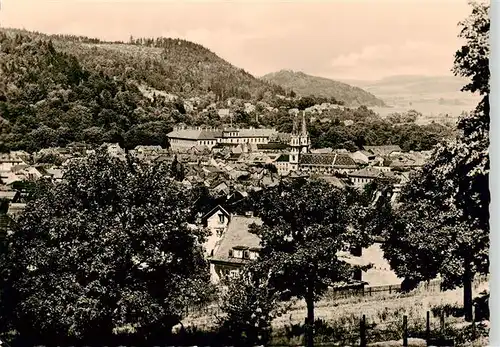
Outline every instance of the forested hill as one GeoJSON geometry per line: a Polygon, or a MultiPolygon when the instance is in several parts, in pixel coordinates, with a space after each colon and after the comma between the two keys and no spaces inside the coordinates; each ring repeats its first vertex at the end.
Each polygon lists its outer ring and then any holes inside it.
{"type": "Polygon", "coordinates": [[[282,70],[277,72],[267,74],[260,79],[276,84],[286,89],[290,89],[297,93],[297,95],[304,96],[312,95],[324,97],[331,97],[343,101],[346,105],[353,106],[385,106],[385,103],[374,95],[358,87],[354,87],[348,84],[326,78],[308,75],[302,72],[297,72],[286,70],[282,70]]]}
{"type": "Polygon", "coordinates": [[[246,99],[254,98],[267,91],[274,93],[282,93],[282,88],[259,79],[227,62],[208,49],[198,44],[185,40],[169,38],[143,38],[135,39],[131,37],[129,43],[117,42],[106,42],[91,38],[68,35],[49,35],[13,29],[7,29],[10,34],[19,34],[35,39],[51,40],[55,48],[76,57],[84,68],[126,80],[133,80],[158,90],[184,97],[202,96],[207,93],[214,92],[219,98],[224,99],[231,97],[246,99]]]}
{"type": "Polygon", "coordinates": [[[138,144],[162,144],[172,125],[179,122],[188,122],[183,100],[189,97],[198,97],[201,109],[214,102],[228,98],[251,99],[267,92],[280,93],[280,88],[257,79],[240,69],[234,67],[200,45],[185,41],[172,39],[134,40],[135,44],[105,43],[95,39],[71,36],[48,36],[43,34],[11,29],[0,29],[0,151],[15,149],[34,150],[45,147],[63,145],[73,141],[84,141],[92,143],[111,142],[123,142],[132,147],[138,144]]]}

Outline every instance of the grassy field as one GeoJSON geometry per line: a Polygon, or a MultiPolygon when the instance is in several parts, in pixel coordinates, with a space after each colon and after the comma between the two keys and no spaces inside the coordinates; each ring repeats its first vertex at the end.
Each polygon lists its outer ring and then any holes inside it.
{"type": "MultiPolygon", "coordinates": [[[[317,329],[318,343],[347,338],[345,342],[354,341],[359,334],[359,326],[360,318],[365,315],[366,323],[369,328],[367,332],[368,342],[399,345],[397,341],[402,337],[402,323],[404,314],[408,317],[408,328],[410,335],[425,331],[426,321],[426,312],[430,311],[431,331],[438,332],[441,326],[439,311],[447,307],[462,307],[463,289],[442,292],[435,288],[430,290],[421,289],[415,292],[404,294],[390,293],[386,292],[371,296],[356,296],[340,299],[333,299],[327,295],[324,299],[315,304],[315,318],[321,320],[324,326],[317,329]]],[[[273,321],[273,345],[294,345],[301,344],[300,329],[306,315],[306,306],[304,301],[296,301],[285,315],[277,318],[273,321]]],[[[211,314],[193,313],[185,319],[184,324],[188,326],[195,326],[199,329],[209,330],[217,325],[216,317],[217,313],[215,309],[211,314]]],[[[447,330],[461,329],[468,324],[464,322],[463,317],[455,317],[451,315],[445,318],[445,326],[447,330]]],[[[474,285],[474,296],[488,288],[488,283],[484,282],[474,285]]],[[[410,345],[422,345],[422,341],[415,337],[410,345]]],[[[476,346],[472,344],[465,346],[476,346]]]]}

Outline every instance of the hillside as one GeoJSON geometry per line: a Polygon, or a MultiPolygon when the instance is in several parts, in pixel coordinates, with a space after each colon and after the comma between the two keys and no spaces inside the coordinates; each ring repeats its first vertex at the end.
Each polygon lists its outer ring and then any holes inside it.
{"type": "Polygon", "coordinates": [[[274,94],[281,92],[281,88],[262,81],[231,65],[200,45],[176,39],[136,40],[131,44],[102,42],[96,39],[71,36],[48,36],[43,34],[11,29],[0,29],[0,151],[12,149],[26,149],[31,151],[46,147],[61,146],[74,141],[83,141],[91,143],[119,142],[131,148],[138,144],[151,145],[166,145],[166,135],[174,124],[181,122],[192,124],[197,115],[186,111],[185,100],[195,96],[200,110],[215,102],[233,97],[244,100],[254,100],[267,92],[274,94]]]}
{"type": "Polygon", "coordinates": [[[286,89],[290,89],[299,95],[304,96],[313,95],[325,97],[334,97],[335,99],[344,101],[348,106],[384,106],[385,103],[372,94],[358,87],[354,87],[348,84],[321,77],[308,75],[302,72],[297,72],[286,70],[281,71],[268,74],[262,77],[262,80],[276,84],[286,89]]]}
{"type": "Polygon", "coordinates": [[[232,65],[201,45],[181,39],[165,38],[150,39],[146,38],[132,39],[130,43],[114,42],[104,42],[97,39],[67,35],[48,35],[14,29],[8,29],[5,31],[11,35],[19,34],[34,39],[51,40],[55,48],[76,57],[84,68],[98,72],[124,80],[133,80],[152,88],[186,98],[195,96],[199,97],[210,92],[215,93],[218,98],[223,99],[234,97],[245,99],[251,99],[267,91],[275,92],[282,92],[281,88],[269,84],[232,65]]]}

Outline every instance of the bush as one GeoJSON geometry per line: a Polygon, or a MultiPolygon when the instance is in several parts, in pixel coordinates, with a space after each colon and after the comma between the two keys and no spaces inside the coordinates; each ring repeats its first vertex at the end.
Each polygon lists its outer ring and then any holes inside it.
{"type": "Polygon", "coordinates": [[[272,330],[271,327],[271,322],[276,316],[280,314],[279,305],[279,294],[271,292],[264,280],[262,282],[250,266],[234,278],[227,281],[227,290],[223,293],[221,309],[226,315],[222,318],[219,317],[220,332],[227,337],[231,345],[243,346],[266,345],[270,338],[272,330]]]}

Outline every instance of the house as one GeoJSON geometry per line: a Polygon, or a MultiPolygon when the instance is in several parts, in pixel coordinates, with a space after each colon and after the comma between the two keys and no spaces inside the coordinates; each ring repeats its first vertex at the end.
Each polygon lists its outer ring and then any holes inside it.
{"type": "MultiPolygon", "coordinates": [[[[219,284],[221,280],[230,278],[238,274],[240,268],[249,262],[258,259],[261,248],[260,243],[260,239],[257,235],[250,232],[251,224],[262,225],[262,219],[248,215],[232,215],[227,226],[226,230],[215,249],[214,255],[209,260],[211,267],[212,281],[219,284]]],[[[338,254],[339,259],[343,260],[352,265],[358,265],[362,266],[371,264],[375,267],[364,272],[360,271],[356,273],[351,284],[361,285],[366,284],[378,284],[376,274],[383,274],[383,281],[387,281],[391,284],[400,283],[383,257],[383,252],[380,245],[373,245],[367,248],[363,249],[359,247],[346,247],[346,251],[340,251],[338,254]]]]}
{"type": "Polygon", "coordinates": [[[20,166],[16,166],[12,168],[13,172],[14,172],[19,175],[22,175],[28,179],[26,180],[34,181],[39,179],[43,177],[43,175],[41,171],[36,167],[24,165],[20,166]]]}
{"type": "Polygon", "coordinates": [[[0,175],[0,181],[5,185],[9,186],[15,183],[15,182],[19,182],[27,179],[24,175],[18,174],[11,172],[1,172],[0,175]]]}
{"type": "Polygon", "coordinates": [[[374,161],[376,158],[375,154],[369,151],[365,150],[359,150],[353,153],[350,153],[351,158],[357,163],[363,164],[367,164],[374,161]]]}
{"type": "Polygon", "coordinates": [[[376,179],[383,180],[388,183],[393,184],[397,183],[402,179],[391,171],[384,171],[374,167],[366,167],[364,168],[348,174],[349,177],[353,183],[355,187],[361,188],[376,179]]]}
{"type": "Polygon", "coordinates": [[[135,147],[134,150],[136,153],[145,154],[150,154],[160,152],[162,151],[162,147],[160,146],[153,146],[139,145],[135,147]]]}
{"type": "Polygon", "coordinates": [[[338,188],[344,188],[346,185],[347,184],[340,179],[340,178],[333,176],[329,175],[325,176],[319,175],[321,176],[317,176],[317,178],[326,182],[338,188]]]}
{"type": "Polygon", "coordinates": [[[225,128],[220,135],[217,135],[217,142],[221,143],[238,144],[242,143],[257,144],[266,144],[270,142],[270,139],[276,136],[278,132],[274,129],[263,129],[251,128],[247,129],[225,128]]]}
{"type": "Polygon", "coordinates": [[[10,156],[11,155],[2,155],[0,158],[0,172],[10,172],[14,166],[19,165],[26,165],[26,164],[22,159],[10,156]]]}
{"type": "Polygon", "coordinates": [[[230,215],[228,211],[221,206],[219,204],[211,210],[200,217],[198,223],[209,230],[210,234],[205,242],[203,246],[205,253],[206,257],[212,257],[216,248],[219,245],[220,241],[224,234],[229,223],[230,215]]]}
{"type": "Polygon", "coordinates": [[[391,153],[396,152],[402,152],[402,149],[397,145],[386,145],[382,146],[364,146],[363,149],[372,153],[376,156],[385,157],[390,155],[391,153]]]}
{"type": "Polygon", "coordinates": [[[428,158],[424,155],[418,152],[400,153],[395,152],[390,155],[388,159],[388,163],[391,168],[405,169],[418,168],[424,166],[428,158]]]}
{"type": "Polygon", "coordinates": [[[121,148],[119,144],[117,143],[105,143],[104,146],[106,147],[108,154],[109,154],[114,157],[123,158],[124,158],[125,154],[125,150],[121,148]]]}
{"type": "Polygon", "coordinates": [[[209,260],[211,264],[212,281],[217,284],[222,280],[238,274],[241,267],[250,261],[257,259],[260,248],[260,238],[256,235],[249,232],[250,225],[254,224],[261,225],[262,221],[258,217],[233,215],[230,219],[227,229],[213,255],[209,260]]]}
{"type": "Polygon", "coordinates": [[[368,167],[349,173],[348,175],[355,187],[363,188],[365,185],[371,182],[376,178],[381,176],[384,173],[380,170],[372,167],[368,167]]]}
{"type": "Polygon", "coordinates": [[[291,166],[290,165],[290,155],[288,154],[281,154],[274,163],[278,171],[278,174],[284,176],[282,175],[287,175],[290,171],[291,166]]]}
{"type": "Polygon", "coordinates": [[[21,193],[17,191],[5,190],[0,190],[0,210],[7,212],[10,205],[10,204],[14,203],[19,202],[19,201],[21,197],[21,193]]]}
{"type": "Polygon", "coordinates": [[[47,168],[46,170],[45,168],[46,175],[45,177],[49,178],[54,182],[58,182],[62,181],[63,177],[63,173],[62,169],[56,168],[47,168]]]}
{"type": "Polygon", "coordinates": [[[223,119],[226,118],[228,118],[230,115],[230,110],[228,109],[219,109],[218,112],[219,117],[223,119]]]}
{"type": "Polygon", "coordinates": [[[348,252],[339,252],[339,258],[353,265],[365,265],[372,264],[371,268],[365,271],[359,272],[356,274],[355,279],[361,280],[367,285],[371,287],[374,286],[400,285],[402,281],[391,268],[388,262],[384,257],[384,254],[381,243],[377,242],[366,248],[360,249],[354,249],[348,252]]]}
{"type": "Polygon", "coordinates": [[[272,153],[287,151],[289,150],[289,145],[285,143],[277,142],[268,142],[270,143],[262,144],[257,144],[256,147],[256,151],[263,153],[273,152],[272,153]]]}
{"type": "Polygon", "coordinates": [[[27,152],[23,150],[19,150],[17,151],[11,151],[10,154],[11,157],[20,159],[25,162],[29,162],[31,158],[31,155],[27,152]]]}
{"type": "Polygon", "coordinates": [[[219,182],[210,189],[213,195],[228,195],[230,192],[230,188],[228,184],[224,181],[220,182],[219,182]]]}

